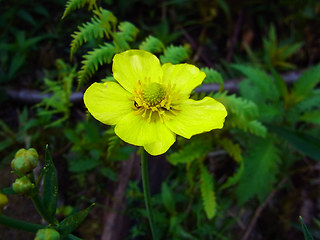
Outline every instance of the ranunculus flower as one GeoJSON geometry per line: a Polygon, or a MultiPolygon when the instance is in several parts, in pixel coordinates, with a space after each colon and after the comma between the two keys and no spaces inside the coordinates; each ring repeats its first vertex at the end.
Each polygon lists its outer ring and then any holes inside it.
{"type": "Polygon", "coordinates": [[[151,155],[159,155],[165,153],[176,140],[176,134],[189,139],[193,135],[209,131],[213,129],[218,129],[222,128],[227,112],[223,105],[210,97],[206,97],[198,102],[189,98],[190,94],[194,88],[200,85],[206,76],[204,72],[200,71],[197,67],[189,64],[179,64],[175,65],[168,63],[161,66],[158,58],[154,55],[143,50],[130,50],[114,55],[112,69],[114,79],[118,82],[94,83],[88,88],[84,94],[84,103],[93,117],[105,124],[111,125],[115,125],[115,133],[124,141],[134,145],[141,146],[151,155]]]}

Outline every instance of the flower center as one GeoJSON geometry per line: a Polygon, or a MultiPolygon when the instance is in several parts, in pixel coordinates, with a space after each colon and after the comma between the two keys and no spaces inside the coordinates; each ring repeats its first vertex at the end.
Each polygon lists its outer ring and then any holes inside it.
{"type": "Polygon", "coordinates": [[[143,85],[140,80],[134,90],[132,98],[133,103],[132,107],[135,111],[135,114],[139,115],[148,122],[161,120],[159,121],[164,122],[164,118],[170,119],[177,114],[180,110],[179,106],[181,101],[179,94],[174,91],[174,87],[170,83],[166,85],[159,83],[155,82],[151,82],[149,79],[145,79],[143,85]]]}
{"type": "Polygon", "coordinates": [[[166,93],[165,89],[164,88],[161,84],[154,82],[152,83],[151,83],[144,89],[143,94],[143,98],[150,106],[154,106],[161,102],[165,97],[166,93]]]}

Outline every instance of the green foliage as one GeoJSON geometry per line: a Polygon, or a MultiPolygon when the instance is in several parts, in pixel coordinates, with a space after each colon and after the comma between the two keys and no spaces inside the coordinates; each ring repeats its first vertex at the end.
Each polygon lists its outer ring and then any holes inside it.
{"type": "Polygon", "coordinates": [[[100,10],[95,10],[92,12],[96,15],[91,18],[91,22],[84,23],[82,26],[78,27],[79,31],[74,33],[71,35],[73,39],[70,46],[71,46],[70,55],[71,53],[71,58],[76,52],[79,47],[84,43],[91,39],[97,39],[105,37],[109,38],[112,33],[115,26],[117,22],[117,20],[113,14],[109,11],[100,8],[100,10]]]}
{"type": "Polygon", "coordinates": [[[163,43],[157,38],[151,35],[150,35],[139,45],[139,49],[145,50],[154,53],[160,53],[164,51],[165,47],[163,43]]]}
{"type": "Polygon", "coordinates": [[[255,196],[258,197],[259,201],[262,202],[272,189],[273,185],[276,181],[276,177],[278,172],[280,160],[278,147],[276,147],[270,139],[259,139],[257,138],[251,146],[250,151],[247,156],[244,157],[244,170],[236,190],[239,203],[242,204],[248,200],[255,196]]]}
{"type": "Polygon", "coordinates": [[[236,162],[242,162],[242,152],[241,148],[239,144],[235,144],[232,140],[224,138],[219,140],[219,145],[223,147],[224,150],[232,157],[233,157],[236,162]]]}
{"type": "Polygon", "coordinates": [[[208,219],[212,219],[215,216],[216,212],[217,205],[213,188],[213,179],[209,172],[208,171],[204,166],[201,166],[201,175],[200,173],[201,184],[200,189],[201,187],[201,194],[205,211],[208,218],[208,219]]]}
{"type": "Polygon", "coordinates": [[[206,67],[199,69],[204,72],[205,72],[206,76],[206,77],[203,82],[204,84],[211,83],[218,83],[223,85],[224,83],[223,79],[220,73],[219,73],[213,69],[211,68],[206,67]]]}
{"type": "Polygon", "coordinates": [[[43,98],[42,100],[43,101],[36,105],[38,111],[38,116],[41,117],[46,124],[45,127],[53,127],[57,126],[68,119],[70,114],[70,108],[72,105],[70,99],[73,83],[76,76],[76,67],[72,67],[61,60],[57,60],[57,76],[51,76],[57,79],[54,80],[49,76],[43,80],[46,86],[44,93],[51,95],[43,98]],[[51,117],[55,114],[62,114],[62,117],[54,121],[53,122],[51,117]]]}
{"type": "Polygon", "coordinates": [[[167,157],[169,162],[174,165],[180,164],[182,163],[189,164],[193,161],[200,158],[204,157],[208,152],[211,148],[211,145],[209,141],[204,141],[198,138],[193,138],[191,141],[180,150],[171,154],[167,157]]]}
{"type": "Polygon", "coordinates": [[[288,41],[282,43],[278,43],[277,35],[276,34],[275,27],[272,25],[269,30],[268,36],[262,39],[263,43],[263,49],[261,54],[256,55],[248,45],[244,42],[244,47],[251,61],[256,65],[265,69],[270,67],[270,65],[275,68],[282,69],[294,69],[295,67],[294,65],[288,62],[288,59],[298,51],[302,47],[303,43],[291,43],[288,41]]]}
{"type": "Polygon", "coordinates": [[[89,10],[93,8],[92,7],[96,5],[96,0],[68,0],[67,4],[66,2],[65,10],[63,14],[62,19],[73,11],[75,11],[77,9],[82,8],[87,4],[89,4],[89,10]]]}
{"type": "Polygon", "coordinates": [[[82,86],[98,69],[98,67],[106,63],[110,63],[112,60],[113,55],[117,52],[115,48],[112,44],[106,43],[105,44],[101,46],[98,48],[93,49],[93,51],[89,51],[88,54],[87,54],[83,56],[84,60],[82,62],[83,66],[82,64],[81,70],[78,72],[78,76],[79,86],[82,86]]]}
{"type": "Polygon", "coordinates": [[[187,60],[187,59],[189,55],[186,49],[182,46],[175,46],[171,45],[164,50],[164,54],[160,56],[160,61],[163,63],[167,63],[169,62],[173,64],[177,64],[183,61],[187,60]]]}

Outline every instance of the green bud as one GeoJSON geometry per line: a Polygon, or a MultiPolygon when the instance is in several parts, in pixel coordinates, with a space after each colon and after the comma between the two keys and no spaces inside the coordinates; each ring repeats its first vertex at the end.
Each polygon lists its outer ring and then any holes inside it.
{"type": "Polygon", "coordinates": [[[24,176],[20,178],[15,180],[15,181],[12,185],[13,191],[17,193],[18,194],[25,194],[29,192],[30,190],[34,188],[34,184],[32,183],[31,182],[29,178],[25,176],[24,176]]]}
{"type": "Polygon", "coordinates": [[[53,229],[48,228],[46,229],[39,229],[36,234],[36,236],[34,240],[59,240],[60,238],[60,233],[53,229]]]}
{"type": "Polygon", "coordinates": [[[11,163],[11,168],[24,174],[29,172],[33,170],[37,165],[39,156],[37,152],[34,148],[31,148],[27,150],[23,148],[16,152],[15,156],[11,163]]]}
{"type": "Polygon", "coordinates": [[[2,208],[8,204],[8,199],[6,195],[1,193],[0,194],[0,213],[1,215],[2,208]]]}

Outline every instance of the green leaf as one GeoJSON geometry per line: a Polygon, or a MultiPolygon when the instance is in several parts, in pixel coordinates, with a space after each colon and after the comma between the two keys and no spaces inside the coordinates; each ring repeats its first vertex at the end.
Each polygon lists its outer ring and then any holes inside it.
{"type": "Polygon", "coordinates": [[[220,73],[219,73],[213,69],[211,68],[205,67],[200,69],[201,71],[205,72],[206,76],[206,77],[203,82],[204,83],[218,83],[223,85],[224,83],[223,79],[220,73]]]}
{"type": "Polygon", "coordinates": [[[297,149],[308,156],[318,161],[320,161],[320,147],[319,145],[320,139],[308,134],[276,126],[269,126],[269,130],[274,132],[280,137],[285,140],[297,149]]]}
{"type": "Polygon", "coordinates": [[[317,110],[316,110],[304,113],[300,118],[300,120],[304,121],[309,123],[316,124],[320,125],[320,113],[319,109],[317,110]]]}
{"type": "Polygon", "coordinates": [[[215,216],[217,207],[215,195],[213,185],[213,178],[204,166],[201,166],[201,177],[200,175],[201,183],[201,187],[200,185],[201,190],[201,194],[203,202],[204,209],[208,218],[208,219],[212,219],[215,216]]]}
{"type": "Polygon", "coordinates": [[[320,64],[317,65],[305,71],[299,79],[294,83],[293,94],[294,97],[296,102],[299,102],[305,98],[311,93],[314,88],[320,81],[320,64]]]}
{"type": "Polygon", "coordinates": [[[185,164],[190,163],[196,159],[200,158],[207,154],[210,149],[212,148],[210,142],[202,139],[192,139],[190,143],[177,152],[171,153],[173,154],[168,155],[168,160],[171,164],[176,165],[180,163],[184,163],[185,164]]]}
{"type": "Polygon", "coordinates": [[[65,218],[58,226],[58,231],[62,234],[60,235],[65,236],[69,234],[74,231],[77,227],[79,227],[82,222],[84,221],[88,214],[91,209],[95,204],[92,204],[91,206],[83,210],[73,214],[65,218]]]}
{"type": "Polygon", "coordinates": [[[175,212],[175,203],[174,198],[172,194],[171,190],[165,182],[163,182],[161,188],[161,194],[162,202],[166,208],[170,213],[170,214],[174,214],[175,212]]]}
{"type": "Polygon", "coordinates": [[[159,39],[155,37],[150,35],[139,45],[139,49],[145,50],[154,53],[158,53],[162,52],[165,48],[164,44],[159,39]]]}
{"type": "Polygon", "coordinates": [[[279,91],[276,86],[274,80],[273,82],[273,78],[266,74],[266,72],[257,68],[251,67],[252,66],[239,65],[235,65],[235,64],[231,66],[236,69],[246,76],[250,81],[253,85],[248,89],[242,90],[242,93],[244,97],[246,93],[247,92],[254,91],[256,95],[264,101],[269,100],[275,102],[279,99],[279,91]]]}
{"type": "Polygon", "coordinates": [[[226,152],[232,157],[233,157],[235,161],[240,162],[242,162],[242,152],[239,144],[236,144],[229,139],[224,138],[219,140],[219,145],[221,145],[226,152]]]}
{"type": "Polygon", "coordinates": [[[160,59],[162,63],[168,63],[177,64],[181,62],[186,60],[188,57],[188,53],[186,49],[182,46],[175,46],[171,45],[165,49],[164,54],[160,56],[160,59]]]}
{"type": "Polygon", "coordinates": [[[93,5],[94,5],[96,1],[94,0],[68,0],[68,2],[66,4],[66,8],[63,14],[62,19],[64,19],[66,15],[70,14],[71,12],[76,10],[77,9],[84,7],[84,6],[87,2],[89,5],[89,9],[91,9],[93,5]]]}
{"type": "Polygon", "coordinates": [[[7,195],[11,195],[18,194],[11,188],[13,187],[9,187],[1,189],[1,191],[0,192],[7,195]]]}
{"type": "Polygon", "coordinates": [[[304,239],[307,240],[312,240],[314,239],[313,236],[312,236],[304,222],[302,217],[301,216],[299,217],[302,228],[304,235],[304,239]]]}
{"type": "Polygon", "coordinates": [[[48,146],[46,146],[45,153],[45,165],[43,169],[43,189],[41,199],[40,199],[47,214],[45,215],[49,218],[47,220],[52,224],[56,222],[55,216],[57,204],[58,192],[58,188],[56,172],[51,156],[49,151],[48,146]]]}
{"type": "Polygon", "coordinates": [[[276,180],[276,175],[278,172],[278,165],[280,161],[280,158],[278,154],[278,149],[275,147],[270,139],[266,139],[256,138],[253,142],[252,146],[249,147],[250,151],[248,156],[244,157],[244,170],[236,190],[237,195],[238,199],[240,205],[244,203],[251,198],[255,196],[262,202],[272,189],[273,185],[276,180]]]}
{"type": "Polygon", "coordinates": [[[240,166],[237,170],[235,174],[229,177],[226,182],[222,185],[221,186],[219,189],[220,190],[222,190],[229,187],[234,185],[239,182],[239,181],[241,178],[244,171],[244,163],[242,162],[241,161],[240,166]]]}

